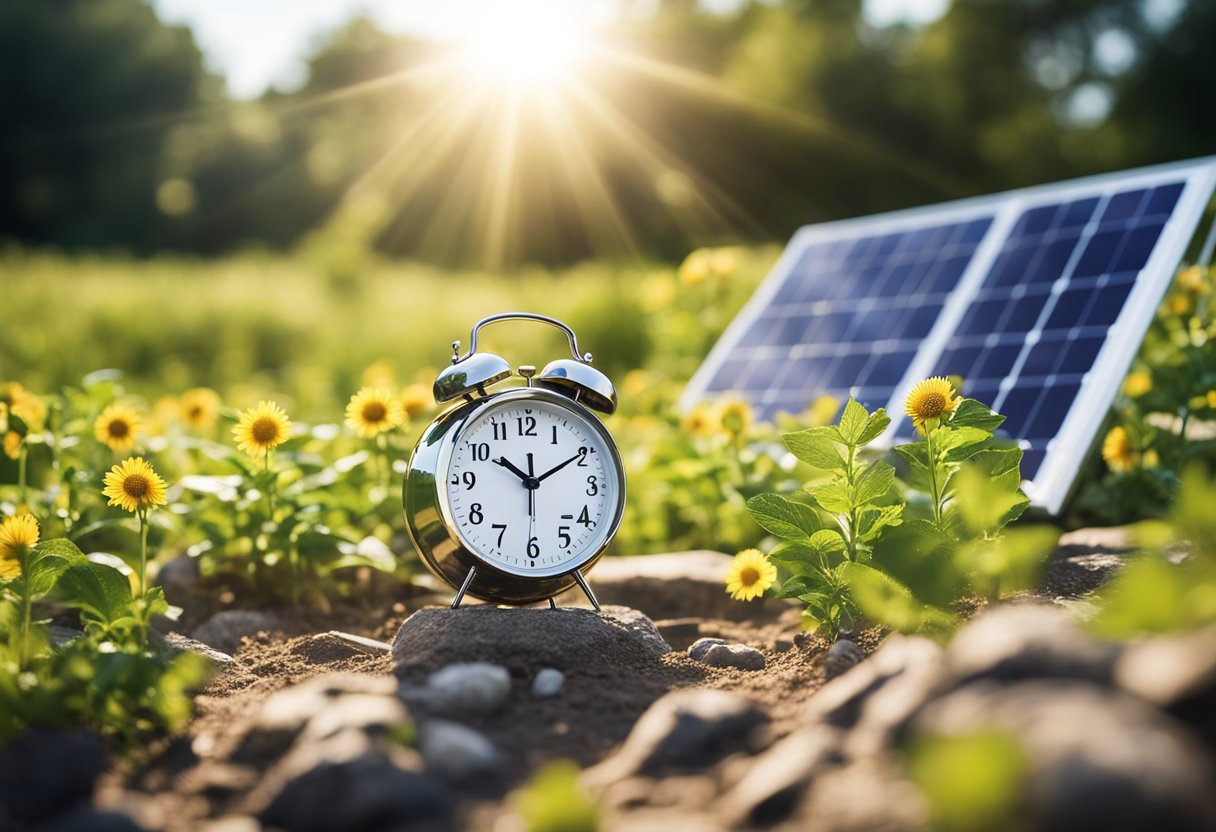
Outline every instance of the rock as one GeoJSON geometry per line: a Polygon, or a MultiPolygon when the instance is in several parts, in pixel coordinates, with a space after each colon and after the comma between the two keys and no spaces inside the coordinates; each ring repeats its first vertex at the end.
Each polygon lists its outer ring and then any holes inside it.
{"type": "Polygon", "coordinates": [[[728,667],[754,671],[763,669],[766,665],[765,657],[759,650],[742,644],[718,644],[710,647],[704,654],[704,663],[712,666],[724,668],[728,667]]]}
{"type": "Polygon", "coordinates": [[[590,771],[588,779],[596,783],[610,783],[637,773],[651,774],[671,767],[689,767],[704,768],[730,750],[746,746],[753,732],[767,721],[767,717],[754,702],[737,694],[719,690],[688,689],[670,692],[659,699],[638,719],[619,752],[590,771]]]}
{"type": "Polygon", "coordinates": [[[819,773],[843,761],[839,751],[844,731],[825,725],[797,730],[756,757],[747,772],[721,800],[721,808],[733,826],[768,826],[787,817],[811,779],[819,773]]]}
{"type": "Polygon", "coordinates": [[[846,639],[838,639],[829,649],[824,659],[825,679],[830,680],[840,675],[853,667],[864,659],[864,655],[861,650],[853,641],[846,639]]]}
{"type": "Polygon", "coordinates": [[[204,643],[180,634],[171,632],[163,636],[164,644],[170,649],[176,652],[191,652],[202,656],[218,666],[227,666],[232,664],[234,660],[232,656],[215,649],[204,643]]]}
{"type": "Polygon", "coordinates": [[[704,661],[706,653],[714,646],[727,644],[726,639],[707,637],[698,639],[688,648],[687,652],[690,658],[697,661],[704,661]]]}
{"type": "Polygon", "coordinates": [[[59,817],[45,828],[45,832],[143,832],[143,828],[127,815],[121,812],[89,809],[59,817]]]}
{"type": "Polygon", "coordinates": [[[315,764],[289,777],[269,776],[271,795],[257,815],[264,825],[299,832],[329,832],[339,830],[403,828],[420,829],[449,827],[453,800],[442,781],[432,776],[401,767],[382,751],[368,749],[348,758],[324,759],[324,751],[315,764]]]}
{"type": "Polygon", "coordinates": [[[671,651],[648,617],[625,607],[604,607],[602,613],[571,607],[552,609],[495,607],[486,605],[456,609],[428,608],[417,611],[404,622],[393,643],[393,656],[398,675],[409,675],[419,669],[446,665],[454,661],[497,661],[508,655],[513,661],[533,667],[553,667],[567,673],[574,669],[640,667],[671,651]]]}
{"type": "Polygon", "coordinates": [[[423,725],[420,733],[419,748],[428,771],[452,782],[466,782],[493,773],[498,766],[499,758],[494,744],[478,731],[460,724],[441,720],[430,720],[423,725]]]}
{"type": "Polygon", "coordinates": [[[7,819],[22,825],[36,825],[69,810],[78,804],[87,803],[92,795],[94,783],[106,768],[107,757],[104,745],[98,736],[87,731],[34,728],[26,731],[0,750],[0,828],[7,819]]]}
{"type": "Polygon", "coordinates": [[[793,820],[776,828],[785,832],[798,832],[811,828],[819,832],[913,832],[929,828],[929,808],[920,790],[902,775],[896,764],[884,755],[857,761],[841,767],[828,769],[813,779],[805,797],[798,805],[793,820]]]}
{"type": "Polygon", "coordinates": [[[1120,658],[1115,669],[1115,680],[1120,688],[1163,709],[1188,725],[1207,741],[1210,751],[1216,751],[1216,628],[1210,627],[1185,634],[1147,639],[1129,646],[1120,658]]]}
{"type": "Polygon", "coordinates": [[[537,699],[551,698],[557,695],[561,690],[565,681],[565,675],[556,669],[550,668],[543,668],[537,672],[532,685],[532,695],[537,699]]]}
{"type": "Polygon", "coordinates": [[[377,656],[382,655],[388,655],[391,651],[391,645],[385,642],[339,631],[329,631],[312,637],[314,641],[323,642],[348,648],[354,654],[360,654],[377,656]]]}
{"type": "Polygon", "coordinates": [[[996,730],[1005,732],[1018,741],[1027,756],[1029,771],[1019,814],[1029,828],[1048,830],[1083,830],[1216,829],[1216,795],[1210,786],[1216,781],[1216,767],[1200,745],[1177,722],[1143,702],[1122,693],[1084,681],[1049,679],[1007,683],[985,680],[967,685],[927,705],[911,722],[909,738],[996,730]]]}
{"type": "Polygon", "coordinates": [[[412,705],[423,708],[432,713],[446,715],[490,715],[501,709],[509,697],[511,688],[510,675],[506,668],[485,662],[451,664],[431,674],[423,687],[402,686],[398,694],[412,705]]]}
{"type": "Polygon", "coordinates": [[[978,679],[1018,680],[1032,678],[1067,678],[1109,682],[1118,653],[1118,647],[1098,642],[1086,634],[1061,610],[1040,604],[1000,605],[985,611],[959,631],[950,643],[946,656],[948,669],[957,685],[978,679]]]}
{"type": "Polygon", "coordinates": [[[324,740],[350,729],[359,729],[370,735],[385,735],[393,729],[410,724],[410,716],[403,702],[395,696],[382,694],[348,693],[337,698],[313,715],[301,733],[299,742],[314,742],[324,740]]]}
{"type": "Polygon", "coordinates": [[[278,625],[278,619],[271,614],[248,610],[226,610],[214,614],[190,634],[192,638],[229,655],[234,655],[244,637],[255,635],[260,632],[274,630],[278,625]]]}
{"type": "Polygon", "coordinates": [[[787,638],[779,638],[774,640],[773,645],[774,651],[780,653],[787,652],[793,649],[795,645],[794,640],[787,638]]]}
{"type": "MultiPolygon", "coordinates": [[[[278,755],[288,748],[312,721],[342,698],[349,696],[361,703],[377,698],[389,700],[392,704],[376,711],[380,717],[386,716],[388,707],[396,707],[399,714],[404,714],[404,708],[396,698],[397,683],[390,677],[348,673],[321,675],[276,692],[264,701],[234,756],[237,760],[278,755]]],[[[322,721],[316,731],[320,733],[333,734],[326,726],[336,720],[337,716],[322,721]]],[[[349,715],[343,708],[339,713],[349,715]]]]}
{"type": "Polygon", "coordinates": [[[925,638],[894,635],[886,637],[879,649],[866,660],[826,684],[808,703],[806,717],[810,723],[821,722],[843,728],[851,728],[858,722],[867,699],[892,680],[913,668],[927,667],[938,668],[942,663],[942,650],[937,644],[925,638]]]}
{"type": "Polygon", "coordinates": [[[166,601],[172,605],[180,607],[188,606],[197,600],[201,578],[198,558],[182,554],[171,559],[162,565],[157,571],[154,579],[156,584],[162,587],[166,601]]]}
{"type": "MultiPolygon", "coordinates": [[[[656,619],[687,618],[717,618],[736,621],[774,618],[790,607],[790,603],[765,597],[748,603],[735,602],[725,591],[725,579],[733,560],[730,555],[714,551],[698,550],[674,553],[602,558],[588,577],[600,603],[626,605],[635,608],[656,619]]],[[[576,587],[561,597],[559,603],[586,603],[580,591],[576,587]]]]}

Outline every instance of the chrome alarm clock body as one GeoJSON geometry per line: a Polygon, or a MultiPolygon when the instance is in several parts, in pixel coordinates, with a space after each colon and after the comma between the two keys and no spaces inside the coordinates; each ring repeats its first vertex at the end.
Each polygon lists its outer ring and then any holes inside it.
{"type": "Polygon", "coordinates": [[[600,558],[621,523],[625,500],[625,477],[617,444],[591,409],[611,413],[616,404],[615,392],[607,377],[590,366],[591,355],[579,356],[575,333],[558,320],[528,313],[511,313],[483,319],[472,329],[469,351],[462,357],[455,342],[453,362],[435,381],[436,401],[460,400],[429,425],[412,454],[404,477],[403,502],[407,529],[424,564],[433,574],[457,590],[453,608],[467,595],[497,603],[523,605],[550,599],[578,584],[598,609],[584,575],[600,558]],[[509,363],[495,355],[476,352],[477,332],[486,324],[509,319],[533,320],[558,327],[567,334],[574,358],[553,361],[538,374],[531,365],[518,368],[524,384],[491,392],[486,389],[513,376],[509,363]]]}

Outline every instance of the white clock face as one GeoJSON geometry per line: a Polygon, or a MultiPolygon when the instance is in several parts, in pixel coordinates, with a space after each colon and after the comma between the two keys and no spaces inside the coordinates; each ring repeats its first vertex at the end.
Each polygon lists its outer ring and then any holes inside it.
{"type": "Polygon", "coordinates": [[[570,409],[537,399],[515,399],[487,406],[470,419],[452,451],[444,488],[450,515],[465,546],[483,559],[510,573],[540,577],[555,575],[574,569],[602,548],[618,520],[622,493],[614,452],[605,436],[587,418],[570,409]]]}

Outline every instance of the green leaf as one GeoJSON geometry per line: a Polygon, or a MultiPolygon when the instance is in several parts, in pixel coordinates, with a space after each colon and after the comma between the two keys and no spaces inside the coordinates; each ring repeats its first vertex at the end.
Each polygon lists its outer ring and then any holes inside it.
{"type": "Polygon", "coordinates": [[[953,462],[960,462],[969,458],[984,449],[986,445],[992,438],[989,432],[973,427],[960,427],[948,426],[935,432],[934,450],[948,461],[953,462]]]}
{"type": "Polygon", "coordinates": [[[889,464],[880,460],[870,464],[857,480],[855,487],[855,500],[857,504],[864,504],[873,502],[887,493],[894,483],[895,472],[893,467],[889,464]]]}
{"type": "Polygon", "coordinates": [[[848,486],[844,480],[835,480],[826,484],[812,488],[809,493],[820,507],[833,514],[843,514],[849,512],[852,507],[848,486]]]}
{"type": "Polygon", "coordinates": [[[87,562],[70,567],[60,579],[59,588],[67,604],[80,608],[83,618],[108,628],[121,619],[130,616],[132,612],[132,594],[129,579],[115,568],[97,563],[87,562]]]}
{"type": "Polygon", "coordinates": [[[905,585],[880,570],[857,563],[847,563],[845,572],[854,601],[860,610],[870,618],[900,632],[914,632],[924,629],[939,629],[952,625],[955,619],[950,613],[919,602],[905,585]]]}
{"type": "Polygon", "coordinates": [[[869,415],[865,426],[858,440],[858,445],[863,445],[867,444],[875,439],[883,433],[889,425],[891,421],[884,408],[879,407],[874,413],[869,415]]]}
{"type": "Polygon", "coordinates": [[[859,445],[866,431],[870,416],[864,407],[853,398],[850,398],[841,416],[839,427],[840,434],[843,440],[847,445],[855,447],[859,445]]]}
{"type": "Polygon", "coordinates": [[[961,550],[959,555],[973,572],[976,589],[991,597],[1003,597],[1009,594],[1033,588],[1037,584],[1048,557],[1056,547],[1060,536],[1059,530],[1049,526],[1030,526],[1010,530],[994,541],[978,540],[961,550]]]}
{"type": "Polygon", "coordinates": [[[839,471],[844,469],[844,460],[838,448],[837,441],[818,428],[812,428],[807,430],[785,435],[783,439],[785,446],[797,458],[817,468],[832,471],[839,471]]]}
{"type": "Polygon", "coordinates": [[[833,529],[824,529],[814,533],[811,537],[810,544],[815,550],[825,555],[844,551],[846,547],[845,541],[839,532],[833,529]]]}
{"type": "Polygon", "coordinates": [[[43,541],[35,546],[27,564],[27,573],[25,577],[31,596],[38,597],[49,592],[67,569],[74,565],[87,562],[86,558],[77,546],[64,538],[58,538],[43,541]]]}
{"type": "Polygon", "coordinates": [[[760,494],[747,501],[747,509],[752,518],[767,531],[783,539],[798,541],[806,540],[815,532],[821,529],[823,525],[813,508],[807,505],[793,501],[775,494],[760,494]]]}
{"type": "Polygon", "coordinates": [[[792,598],[815,592],[819,582],[811,584],[809,576],[799,576],[786,581],[774,595],[775,598],[780,599],[792,598]]]}
{"type": "Polygon", "coordinates": [[[878,539],[886,528],[900,525],[902,521],[902,513],[905,507],[903,503],[896,505],[866,508],[858,515],[858,541],[864,543],[870,543],[878,539]]]}
{"type": "Polygon", "coordinates": [[[1025,790],[1024,779],[1030,769],[1029,760],[1015,737],[1006,733],[986,732],[923,736],[913,741],[904,754],[906,770],[928,800],[933,823],[931,828],[947,831],[989,829],[1015,829],[1021,826],[1019,813],[1021,797],[1025,790]]]}
{"type": "Polygon", "coordinates": [[[1005,421],[1005,417],[992,410],[986,405],[974,399],[964,399],[955,410],[949,422],[950,427],[972,427],[991,433],[995,431],[1005,421]]]}
{"type": "Polygon", "coordinates": [[[804,574],[803,569],[818,569],[825,566],[823,555],[817,548],[807,543],[787,541],[779,544],[768,553],[768,559],[784,564],[804,574]]]}

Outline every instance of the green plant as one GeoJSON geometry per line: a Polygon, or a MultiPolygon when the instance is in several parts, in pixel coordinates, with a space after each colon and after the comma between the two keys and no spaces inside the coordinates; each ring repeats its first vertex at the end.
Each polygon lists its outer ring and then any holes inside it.
{"type": "Polygon", "coordinates": [[[903,758],[908,774],[928,800],[933,829],[943,832],[964,832],[968,830],[1019,829],[1018,811],[1029,763],[1025,752],[1015,737],[1000,732],[977,732],[954,735],[938,735],[921,738],[904,750],[903,758]]]}
{"type": "Polygon", "coordinates": [[[516,808],[523,821],[523,828],[529,832],[595,832],[600,827],[598,806],[579,787],[579,768],[572,761],[559,760],[542,767],[514,797],[516,808]]]}
{"type": "Polygon", "coordinates": [[[881,460],[863,462],[860,452],[886,429],[890,421],[883,408],[869,414],[862,405],[850,398],[837,426],[814,427],[784,436],[785,446],[799,459],[830,474],[827,482],[808,487],[809,504],[775,494],[759,494],[747,502],[748,511],[760,526],[783,541],[770,551],[768,557],[786,567],[792,575],[778,591],[778,598],[797,597],[807,605],[805,615],[809,624],[832,634],[852,627],[856,609],[850,590],[850,568],[870,561],[873,545],[888,527],[900,525],[904,504],[889,499],[896,473],[891,465],[881,460]]]}

